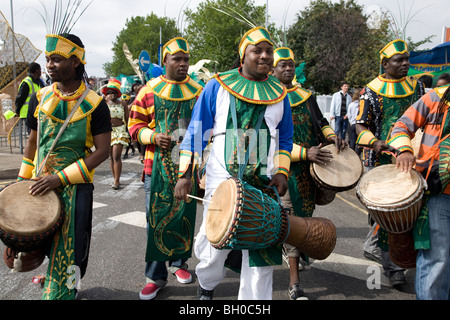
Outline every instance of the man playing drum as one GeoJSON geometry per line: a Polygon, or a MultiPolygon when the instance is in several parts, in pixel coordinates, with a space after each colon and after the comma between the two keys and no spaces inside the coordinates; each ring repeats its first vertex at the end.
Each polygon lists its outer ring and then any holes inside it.
{"type": "Polygon", "coordinates": [[[46,67],[54,85],[39,90],[30,100],[27,123],[31,131],[24,153],[24,158],[19,174],[19,179],[37,179],[36,183],[30,187],[30,194],[38,196],[54,190],[63,198],[65,216],[64,224],[51,241],[48,254],[49,260],[42,299],[75,299],[76,288],[69,280],[74,271],[76,280],[82,278],[87,268],[92,223],[93,181],[94,169],[109,157],[111,127],[109,110],[104,100],[93,91],[88,89],[85,84],[87,77],[85,71],[85,49],[80,39],[76,36],[69,34],[58,35],[49,33],[46,38],[46,67]],[[68,128],[61,130],[66,120],[70,120],[68,128]],[[61,131],[61,137],[56,136],[61,131]],[[69,115],[74,110],[73,116],[69,115]],[[90,150],[95,146],[95,151],[90,150]]]}
{"type": "Polygon", "coordinates": [[[428,189],[424,196],[422,208],[413,231],[415,247],[418,251],[416,261],[416,273],[415,286],[417,300],[450,300],[450,261],[449,257],[450,247],[450,174],[449,168],[450,160],[450,119],[448,112],[450,104],[450,85],[445,85],[430,91],[408,109],[395,125],[389,145],[401,151],[397,158],[396,166],[404,171],[410,171],[413,166],[427,179],[428,189]],[[424,128],[424,134],[420,146],[417,161],[412,148],[411,140],[418,128],[424,128]]]}
{"type": "MultiPolygon", "coordinates": [[[[392,153],[387,153],[388,147],[385,141],[388,140],[393,126],[406,109],[421,97],[424,93],[423,84],[407,77],[410,63],[406,43],[402,40],[394,40],[386,45],[380,52],[380,61],[382,74],[370,82],[361,92],[359,113],[356,120],[356,130],[358,135],[357,144],[364,146],[364,164],[369,170],[374,167],[392,162],[392,153]]],[[[404,270],[393,263],[388,254],[387,232],[381,229],[377,231],[378,225],[371,222],[372,226],[364,246],[365,256],[376,260],[380,259],[390,283],[395,287],[405,284],[404,270]]]]}
{"type": "MultiPolygon", "coordinates": [[[[287,90],[290,102],[294,126],[293,143],[293,150],[291,154],[291,164],[288,183],[289,187],[288,191],[281,199],[285,208],[291,208],[291,214],[302,217],[311,217],[315,209],[316,187],[310,172],[310,162],[325,164],[331,161],[332,157],[331,151],[322,149],[320,144],[326,142],[335,143],[339,150],[347,145],[345,141],[335,135],[327,120],[323,117],[315,98],[310,91],[293,84],[295,73],[295,62],[294,55],[291,49],[284,47],[274,50],[274,64],[273,75],[278,78],[287,90]]],[[[284,244],[286,254],[289,259],[290,273],[290,281],[288,291],[291,300],[307,299],[304,292],[299,283],[299,261],[301,252],[292,245],[284,244]]]]}
{"type": "MultiPolygon", "coordinates": [[[[192,119],[181,146],[180,167],[180,178],[174,191],[177,198],[186,200],[191,191],[192,183],[189,178],[193,167],[193,159],[198,157],[206,146],[211,129],[214,134],[211,152],[206,167],[205,200],[210,200],[218,186],[232,176],[241,176],[243,180],[257,188],[275,187],[280,196],[284,195],[287,189],[287,179],[289,171],[293,129],[291,110],[286,90],[276,78],[270,75],[273,65],[273,44],[269,33],[265,28],[257,27],[250,30],[242,37],[239,45],[240,67],[217,75],[208,82],[194,108],[192,119]],[[251,153],[248,165],[242,158],[236,155],[238,149],[247,149],[246,140],[257,139],[258,152],[251,153]],[[253,132],[258,138],[250,136],[253,132]]],[[[282,245],[278,244],[265,249],[237,251],[242,254],[239,299],[272,299],[273,266],[282,263],[281,251],[282,245]]],[[[199,299],[212,299],[214,290],[225,276],[225,262],[231,250],[216,250],[208,241],[205,231],[205,219],[209,203],[205,201],[204,218],[194,246],[195,253],[200,261],[196,268],[199,284],[199,299]]]]}
{"type": "Polygon", "coordinates": [[[161,288],[167,284],[168,272],[166,266],[167,261],[169,265],[169,271],[175,275],[180,283],[190,283],[193,277],[187,270],[186,260],[191,257],[197,202],[193,201],[183,203],[174,199],[173,189],[178,179],[178,166],[172,156],[177,145],[179,132],[186,129],[190,119],[193,107],[202,89],[200,85],[190,78],[187,73],[189,66],[189,45],[185,39],[178,37],[170,40],[163,47],[163,61],[166,68],[166,74],[151,80],[139,91],[130,113],[128,128],[132,138],[142,145],[147,145],[143,176],[146,199],[146,208],[148,227],[145,274],[147,283],[140,293],[140,299],[146,300],[153,299],[161,288]],[[186,127],[182,128],[180,124],[186,123],[186,127]]]}

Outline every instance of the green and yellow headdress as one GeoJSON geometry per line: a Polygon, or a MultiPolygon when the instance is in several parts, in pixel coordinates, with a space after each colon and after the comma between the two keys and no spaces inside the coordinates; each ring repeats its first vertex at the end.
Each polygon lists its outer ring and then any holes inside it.
{"type": "Polygon", "coordinates": [[[163,47],[163,54],[162,59],[163,61],[165,57],[168,53],[173,55],[174,54],[180,51],[189,54],[189,45],[187,41],[183,38],[179,37],[177,37],[168,41],[163,47]]]}
{"type": "Polygon", "coordinates": [[[66,58],[70,58],[71,56],[75,56],[79,58],[79,59],[82,64],[86,64],[85,57],[85,49],[80,47],[71,41],[59,35],[55,34],[48,34],[46,37],[46,44],[45,53],[48,57],[53,54],[57,54],[62,56],[66,58]]]}
{"type": "Polygon", "coordinates": [[[273,66],[276,67],[276,66],[280,60],[293,60],[295,64],[294,54],[293,52],[290,48],[284,47],[279,47],[281,48],[277,48],[274,52],[274,61],[273,66]]]}
{"type": "Polygon", "coordinates": [[[389,59],[390,58],[396,54],[399,54],[408,53],[408,50],[406,42],[400,39],[395,39],[397,40],[392,41],[385,46],[379,53],[380,53],[380,62],[385,58],[389,59]]]}
{"type": "Polygon", "coordinates": [[[263,27],[256,27],[246,32],[241,39],[239,46],[239,52],[241,63],[246,49],[248,45],[256,45],[261,42],[266,41],[270,43],[273,47],[273,42],[270,35],[269,31],[263,27]]]}

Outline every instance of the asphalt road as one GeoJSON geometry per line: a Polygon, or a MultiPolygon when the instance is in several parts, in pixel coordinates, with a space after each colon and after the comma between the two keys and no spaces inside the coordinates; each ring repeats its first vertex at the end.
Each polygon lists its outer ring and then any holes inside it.
{"type": "MultiPolygon", "coordinates": [[[[144,269],[145,264],[144,260],[146,244],[144,189],[140,180],[142,167],[136,156],[123,161],[122,188],[118,190],[111,190],[112,176],[109,170],[109,161],[104,162],[96,171],[95,182],[93,231],[89,264],[86,275],[81,281],[81,289],[77,299],[86,300],[139,300],[139,292],[145,284],[144,269]]],[[[362,246],[368,232],[367,213],[356,197],[354,189],[339,194],[333,202],[326,206],[318,206],[314,215],[331,219],[337,228],[337,243],[333,252],[326,260],[314,261],[300,273],[301,284],[310,300],[415,300],[414,285],[415,268],[406,271],[407,285],[400,291],[391,287],[379,264],[364,258],[362,246]]],[[[0,263],[0,300],[38,300],[41,296],[41,286],[32,282],[32,277],[45,274],[48,262],[46,260],[40,268],[28,273],[11,273],[4,263],[0,263]]],[[[189,269],[193,274],[193,283],[185,285],[178,283],[173,275],[169,275],[168,285],[158,293],[155,301],[166,300],[190,301],[195,300],[198,284],[194,270],[197,260],[194,255],[188,262],[189,269]]],[[[236,300],[239,287],[239,274],[229,270],[226,278],[215,290],[215,300],[236,300]]],[[[287,290],[289,279],[288,265],[284,264],[275,268],[274,275],[273,300],[288,300],[287,290]]],[[[199,204],[196,227],[200,225],[203,205],[199,204]]],[[[4,246],[1,242],[0,249],[3,254],[4,246]]]]}

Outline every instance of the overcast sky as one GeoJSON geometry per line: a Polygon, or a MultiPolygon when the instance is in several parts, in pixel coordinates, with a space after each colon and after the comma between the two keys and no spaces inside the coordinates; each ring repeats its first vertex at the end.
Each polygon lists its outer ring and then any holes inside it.
{"type": "MultiPolygon", "coordinates": [[[[112,43],[119,32],[124,28],[126,19],[135,16],[144,16],[152,12],[159,16],[165,16],[178,19],[186,7],[194,10],[202,0],[110,0],[106,1],[94,0],[72,31],[81,38],[86,48],[87,72],[90,76],[103,77],[104,73],[102,67],[103,63],[112,61],[112,43]]],[[[413,17],[408,26],[406,34],[415,41],[419,41],[430,35],[436,35],[432,44],[427,44],[424,48],[431,48],[441,43],[443,27],[447,24],[450,28],[450,13],[449,8],[450,0],[356,0],[367,10],[371,12],[377,6],[389,11],[395,16],[398,22],[413,17]]],[[[12,0],[14,17],[14,32],[27,36],[38,49],[44,50],[45,43],[46,27],[37,11],[43,13],[43,8],[39,0],[12,0]]],[[[279,26],[285,23],[287,28],[296,18],[296,14],[309,4],[309,0],[254,0],[255,5],[264,5],[268,1],[269,21],[279,26]]],[[[12,25],[10,0],[0,0],[0,10],[9,22],[12,25]]],[[[40,0],[46,5],[48,10],[52,11],[54,4],[54,0],[40,0]]],[[[36,61],[45,67],[44,52],[36,61]]],[[[90,0],[83,0],[82,7],[88,4],[90,0]]],[[[163,43],[168,40],[163,38],[163,43]]]]}

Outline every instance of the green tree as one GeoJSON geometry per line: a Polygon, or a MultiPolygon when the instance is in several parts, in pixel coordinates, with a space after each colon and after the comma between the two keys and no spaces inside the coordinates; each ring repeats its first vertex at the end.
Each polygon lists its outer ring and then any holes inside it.
{"type": "Polygon", "coordinates": [[[158,63],[158,50],[160,43],[160,29],[161,31],[161,39],[163,44],[172,38],[181,35],[176,26],[175,19],[161,18],[153,13],[145,17],[139,16],[127,19],[125,26],[120,32],[113,43],[112,53],[113,51],[112,62],[104,63],[103,68],[106,74],[110,77],[115,77],[121,74],[130,75],[134,75],[134,71],[127,60],[123,51],[123,44],[126,43],[130,51],[133,55],[133,59],[137,59],[141,51],[145,50],[149,52],[152,63],[158,63]]]}
{"type": "Polygon", "coordinates": [[[339,89],[339,83],[345,79],[355,60],[359,58],[354,50],[367,42],[368,29],[366,17],[362,14],[363,8],[353,0],[341,1],[336,3],[326,0],[315,0],[303,11],[297,14],[297,21],[289,28],[287,36],[288,42],[297,57],[306,60],[306,87],[313,86],[316,91],[325,94],[329,94],[339,89]]]}
{"type": "Polygon", "coordinates": [[[191,62],[194,63],[199,60],[204,59],[210,59],[218,62],[212,71],[224,71],[230,69],[238,56],[238,48],[239,42],[243,34],[252,27],[264,25],[265,17],[265,6],[254,6],[253,1],[249,0],[207,0],[199,4],[195,12],[189,9],[185,9],[186,19],[188,25],[185,31],[185,37],[189,42],[191,49],[191,62]]]}

